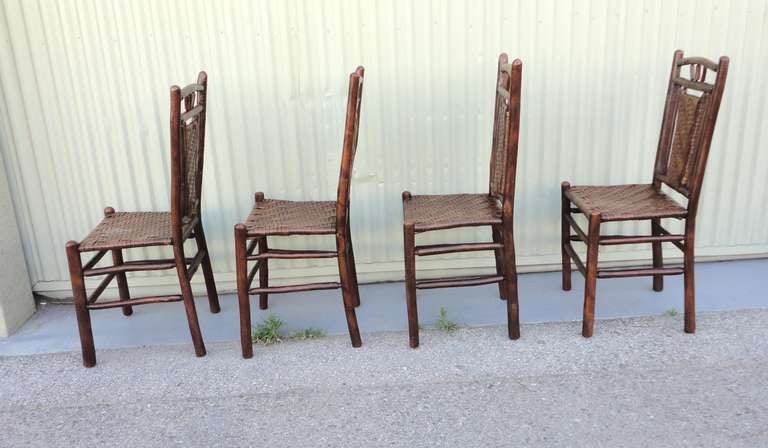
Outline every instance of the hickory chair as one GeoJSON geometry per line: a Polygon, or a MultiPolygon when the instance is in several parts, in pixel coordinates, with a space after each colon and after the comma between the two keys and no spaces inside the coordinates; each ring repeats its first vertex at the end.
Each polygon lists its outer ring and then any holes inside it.
{"type": "Polygon", "coordinates": [[[364,73],[363,67],[350,74],[342,157],[336,201],[290,201],[265,198],[262,192],[255,193],[255,205],[244,223],[234,226],[237,284],[240,318],[240,328],[242,356],[250,359],[253,355],[251,332],[250,295],[258,294],[260,298],[260,309],[267,309],[269,294],[341,288],[344,308],[352,345],[359,348],[362,344],[355,309],[360,303],[349,219],[351,175],[357,144],[364,73]],[[306,259],[310,258],[337,258],[340,282],[331,282],[269,287],[268,259],[306,259]],[[287,236],[292,235],[336,235],[336,251],[274,249],[268,247],[268,236],[287,236]],[[258,272],[259,288],[249,288],[258,272]],[[247,266],[248,261],[256,261],[249,273],[247,266]]]}
{"type": "Polygon", "coordinates": [[[449,287],[461,287],[497,283],[500,297],[506,300],[509,339],[517,339],[520,335],[519,328],[517,286],[513,231],[514,198],[519,129],[522,62],[518,59],[509,64],[507,54],[501,54],[498,61],[493,134],[490,167],[489,193],[483,194],[414,195],[407,191],[403,192],[405,279],[410,347],[415,348],[419,346],[419,329],[416,290],[449,287]],[[494,275],[441,278],[416,281],[415,273],[416,256],[426,256],[449,253],[494,250],[496,271],[494,275]],[[426,245],[415,246],[416,233],[469,226],[491,226],[492,242],[426,245]]]}
{"type": "Polygon", "coordinates": [[[721,57],[718,63],[699,57],[684,58],[681,50],[674,52],[652,183],[640,185],[594,186],[572,186],[567,182],[562,182],[562,286],[564,290],[571,290],[571,259],[586,279],[584,302],[582,336],[592,337],[594,323],[596,282],[598,278],[653,276],[653,289],[660,292],[663,288],[663,276],[684,274],[684,331],[690,333],[695,332],[694,247],[696,215],[710,145],[726,79],[729,61],[727,57],[721,57]],[[598,248],[603,245],[652,243],[652,268],[624,269],[598,269],[598,248]],[[600,235],[600,223],[630,220],[651,220],[651,235],[600,235]],[[683,252],[683,267],[663,267],[662,246],[665,242],[671,243],[683,252]],[[672,234],[661,225],[661,218],[685,219],[685,234],[672,234]],[[571,247],[571,241],[581,241],[587,244],[586,266],[571,247]],[[661,190],[663,184],[687,198],[687,206],[682,206],[661,190]],[[588,223],[588,231],[584,232],[573,218],[572,213],[584,213],[588,223]],[[680,75],[683,66],[689,69],[688,79],[680,75]],[[708,71],[714,74],[714,81],[707,80],[708,71]],[[576,234],[571,236],[571,227],[576,234]]]}
{"type": "Polygon", "coordinates": [[[171,212],[117,212],[110,206],[104,210],[105,217],[82,242],[68,241],[66,249],[81,343],[83,363],[87,368],[96,364],[94,344],[89,311],[119,307],[126,316],[132,315],[132,306],[153,303],[183,301],[196,356],[204,356],[206,352],[199,324],[190,284],[190,280],[198,268],[202,265],[211,313],[218,313],[220,308],[201,218],[201,195],[206,117],[207,77],[206,72],[199,72],[198,81],[183,88],[174,85],[171,89],[170,145],[171,149],[171,212]],[[161,270],[176,269],[182,294],[131,298],[125,272],[161,270]],[[124,261],[122,249],[172,245],[174,258],[124,261]],[[119,300],[100,302],[96,301],[113,279],[117,280],[119,300]],[[106,276],[90,295],[86,294],[85,277],[106,276]],[[198,251],[193,258],[185,258],[184,243],[187,239],[195,239],[198,251]],[[113,266],[95,267],[108,251],[112,253],[113,266]],[[81,253],[97,252],[86,264],[82,264],[81,253]]]}

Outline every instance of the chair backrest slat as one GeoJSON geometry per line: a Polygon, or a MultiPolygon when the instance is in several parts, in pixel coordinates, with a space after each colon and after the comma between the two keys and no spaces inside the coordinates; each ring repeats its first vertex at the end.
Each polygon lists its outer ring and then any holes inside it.
{"type": "Polygon", "coordinates": [[[206,116],[207,76],[205,72],[200,72],[197,82],[182,88],[175,86],[171,89],[171,209],[173,231],[180,236],[184,224],[192,221],[200,216],[206,116]]]}
{"type": "Polygon", "coordinates": [[[358,139],[364,75],[364,68],[361,66],[349,75],[349,83],[348,96],[340,173],[338,182],[336,211],[337,229],[343,231],[348,223],[349,215],[351,179],[358,139]]]}
{"type": "Polygon", "coordinates": [[[682,194],[689,199],[688,208],[694,212],[697,204],[712,138],[726,79],[729,61],[727,57],[721,57],[718,63],[699,57],[683,58],[683,51],[677,50],[674,55],[670,76],[654,172],[654,183],[658,188],[663,183],[682,194]],[[714,81],[707,81],[708,72],[714,74],[714,81]],[[681,74],[683,68],[687,68],[689,72],[687,78],[681,74]]]}
{"type": "Polygon", "coordinates": [[[513,201],[515,181],[519,131],[521,91],[522,63],[519,59],[509,64],[507,54],[501,54],[499,58],[497,76],[493,134],[489,181],[489,193],[503,201],[513,201]]]}

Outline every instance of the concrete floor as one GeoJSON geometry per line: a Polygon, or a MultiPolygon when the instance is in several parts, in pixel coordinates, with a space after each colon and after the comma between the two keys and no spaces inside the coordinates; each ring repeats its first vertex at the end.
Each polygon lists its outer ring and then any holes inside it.
{"type": "Polygon", "coordinates": [[[0,447],[99,446],[139,447],[246,447],[564,447],[568,446],[653,447],[768,447],[768,310],[701,312],[696,335],[683,334],[678,315],[599,321],[593,339],[581,338],[579,322],[526,324],[520,341],[509,341],[504,327],[470,328],[448,334],[435,330],[422,331],[422,347],[410,350],[404,332],[367,333],[363,348],[351,349],[346,335],[256,348],[253,360],[242,360],[237,342],[208,343],[209,355],[196,359],[189,344],[98,350],[99,365],[92,369],[82,368],[76,352],[0,358],[0,447]]]}
{"type": "MultiPolygon", "coordinates": [[[[124,317],[119,309],[92,312],[92,321],[97,349],[184,344],[191,345],[182,303],[171,303],[134,307],[134,316],[124,317]]],[[[768,307],[768,296],[765,292],[765,278],[768,273],[768,259],[697,264],[697,308],[700,312],[768,307]]],[[[650,278],[613,279],[598,281],[597,319],[621,317],[660,315],[671,309],[682,311],[682,276],[665,277],[665,290],[659,294],[652,291],[650,278]]],[[[476,287],[428,290],[419,291],[419,313],[423,326],[433,325],[442,306],[446,309],[450,319],[464,326],[485,326],[506,324],[505,303],[498,299],[496,285],[476,287]]],[[[560,289],[560,272],[522,274],[518,280],[522,323],[569,321],[580,320],[583,300],[583,279],[577,272],[573,276],[573,291],[565,292],[560,289]]],[[[331,335],[347,333],[339,290],[276,295],[271,298],[270,310],[259,311],[257,298],[252,299],[252,321],[256,324],[272,312],[285,321],[285,331],[291,331],[310,327],[321,328],[331,335]]],[[[0,356],[73,351],[80,349],[73,307],[65,305],[50,305],[43,308],[16,334],[0,341],[0,356]]],[[[365,334],[382,331],[403,331],[407,328],[403,283],[361,285],[361,305],[358,309],[358,318],[365,344],[365,334]]],[[[209,313],[206,298],[197,298],[200,322],[206,342],[237,341],[239,320],[236,297],[230,294],[220,297],[222,312],[214,315],[209,313]]],[[[682,328],[682,315],[675,317],[682,328]]]]}

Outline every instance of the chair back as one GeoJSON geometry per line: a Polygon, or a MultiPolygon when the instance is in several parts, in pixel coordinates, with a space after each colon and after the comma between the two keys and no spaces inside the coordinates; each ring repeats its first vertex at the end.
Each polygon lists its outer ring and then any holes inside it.
{"type": "Polygon", "coordinates": [[[509,64],[507,54],[502,53],[499,57],[497,75],[492,148],[490,164],[489,189],[490,194],[500,200],[507,207],[513,205],[514,196],[519,133],[521,93],[522,63],[518,58],[509,64]]]}
{"type": "Polygon", "coordinates": [[[695,212],[710,148],[711,141],[721,101],[727,74],[729,59],[724,56],[720,58],[718,63],[699,57],[683,57],[683,52],[679,50],[674,53],[670,76],[654,172],[654,186],[659,187],[663,183],[688,198],[688,212],[695,212]]]}
{"type": "Polygon", "coordinates": [[[175,237],[180,237],[184,226],[199,218],[201,207],[201,194],[204,154],[205,131],[207,104],[207,74],[201,71],[196,82],[181,88],[175,85],[171,89],[171,218],[175,237]]]}
{"type": "Polygon", "coordinates": [[[349,214],[351,178],[358,138],[364,73],[364,68],[361,66],[349,75],[348,103],[347,101],[345,128],[343,140],[343,148],[337,194],[336,217],[337,230],[344,230],[348,224],[349,214]]]}

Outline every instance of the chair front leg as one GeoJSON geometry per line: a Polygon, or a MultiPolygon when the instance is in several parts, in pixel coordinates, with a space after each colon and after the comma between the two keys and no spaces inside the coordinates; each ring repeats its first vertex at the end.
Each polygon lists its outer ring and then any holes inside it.
{"type": "Polygon", "coordinates": [[[362,343],[356,316],[355,309],[355,301],[352,289],[353,288],[349,266],[348,253],[348,249],[346,245],[347,239],[346,235],[337,233],[336,237],[337,249],[337,260],[339,268],[339,275],[342,287],[342,292],[343,302],[351,343],[353,347],[360,347],[362,343]]]}
{"type": "Polygon", "coordinates": [[[409,344],[411,348],[417,348],[419,345],[419,329],[416,290],[415,265],[415,230],[413,224],[407,223],[404,226],[404,242],[405,276],[406,300],[407,309],[409,334],[409,344]]]}
{"type": "Polygon", "coordinates": [[[87,297],[84,280],[82,265],[78,243],[74,241],[69,241],[66,245],[66,250],[71,283],[74,298],[76,315],[81,345],[83,365],[86,367],[93,367],[96,363],[95,349],[92,331],[89,311],[87,308],[87,297]]]}
{"type": "Polygon", "coordinates": [[[582,333],[583,337],[588,338],[593,335],[593,331],[595,315],[595,307],[599,243],[601,218],[600,214],[591,214],[589,217],[587,249],[585,288],[583,315],[583,324],[582,333]]]}
{"type": "MultiPolygon", "coordinates": [[[[503,261],[504,257],[503,253],[503,249],[494,249],[494,253],[496,270],[497,275],[501,276],[505,276],[505,271],[503,261]]],[[[492,239],[494,243],[503,243],[501,233],[497,226],[492,226],[492,239]]],[[[502,300],[506,300],[506,291],[507,287],[504,281],[498,283],[499,297],[502,300]]]]}
{"type": "Polygon", "coordinates": [[[499,283],[504,285],[506,289],[506,293],[508,326],[508,338],[515,340],[520,338],[519,310],[517,280],[516,261],[513,232],[510,224],[505,224],[503,229],[504,255],[504,259],[503,263],[504,269],[504,281],[499,283]]]}
{"type": "Polygon", "coordinates": [[[196,355],[199,357],[205,356],[206,352],[200,328],[192,291],[188,276],[188,272],[184,253],[183,242],[179,241],[173,243],[173,250],[177,273],[190,331],[196,355]]]}
{"type": "MultiPolygon", "coordinates": [[[[652,242],[652,247],[653,267],[658,269],[663,268],[663,263],[662,242],[652,242]]],[[[658,236],[662,235],[661,228],[661,219],[651,219],[651,232],[653,236],[658,236]]],[[[655,275],[653,278],[653,290],[658,292],[663,290],[663,275],[655,275]]]]}
{"type": "Polygon", "coordinates": [[[692,226],[689,228],[687,224],[685,243],[684,241],[684,302],[684,331],[687,333],[694,333],[696,328],[695,301],[694,264],[694,232],[692,226]]]}
{"type": "Polygon", "coordinates": [[[220,313],[220,305],[219,301],[209,253],[203,227],[202,222],[198,222],[194,232],[198,251],[203,251],[204,255],[201,262],[209,303],[211,313],[220,313]]]}
{"type": "MultiPolygon", "coordinates": [[[[247,359],[253,357],[253,348],[251,328],[251,320],[250,299],[248,291],[247,250],[247,242],[246,227],[242,224],[237,224],[234,229],[235,239],[235,253],[237,286],[240,320],[240,332],[242,356],[247,359]]],[[[266,260],[259,261],[263,266],[266,260]]]]}
{"type": "Polygon", "coordinates": [[[567,182],[562,182],[561,187],[561,247],[562,269],[562,289],[565,291],[570,291],[572,287],[571,280],[571,260],[566,248],[570,243],[570,225],[566,218],[566,217],[571,215],[571,204],[566,195],[566,191],[570,188],[570,184],[567,182]]]}
{"type": "MultiPolygon", "coordinates": [[[[125,272],[120,272],[115,275],[117,282],[119,296],[121,300],[130,300],[130,295],[126,276],[125,272]]],[[[112,252],[113,264],[118,267],[124,263],[123,257],[121,249],[115,249],[110,252],[112,252]]],[[[122,311],[125,316],[129,316],[133,314],[132,306],[128,305],[122,307],[122,311]]]]}

